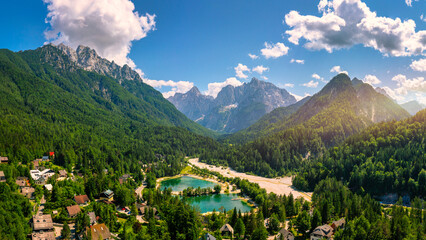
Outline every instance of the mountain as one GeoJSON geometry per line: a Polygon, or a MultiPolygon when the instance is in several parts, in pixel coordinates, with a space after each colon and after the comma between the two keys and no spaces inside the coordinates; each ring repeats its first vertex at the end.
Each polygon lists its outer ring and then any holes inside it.
{"type": "Polygon", "coordinates": [[[326,145],[336,143],[370,125],[377,122],[393,120],[400,120],[409,116],[407,112],[392,100],[377,92],[368,84],[366,84],[356,78],[352,80],[345,74],[339,74],[332,79],[322,90],[308,99],[304,99],[294,106],[278,110],[290,113],[277,120],[275,111],[264,116],[261,121],[242,131],[228,137],[231,142],[246,142],[262,136],[267,136],[298,125],[302,124],[306,127],[317,129],[321,128],[325,135],[333,136],[334,140],[327,141],[326,145]],[[335,130],[342,134],[334,134],[335,130]],[[337,125],[339,129],[334,129],[337,125]]]}
{"type": "Polygon", "coordinates": [[[195,87],[186,93],[182,94],[177,94],[167,99],[171,102],[182,112],[191,119],[210,129],[220,132],[231,133],[248,127],[264,115],[270,112],[276,108],[290,105],[296,102],[296,99],[285,90],[277,87],[271,83],[265,82],[254,78],[249,82],[237,87],[229,85],[222,89],[215,98],[201,94],[197,88],[195,87]]]}
{"type": "Polygon", "coordinates": [[[420,103],[414,100],[400,105],[404,108],[404,109],[412,115],[414,115],[418,112],[425,108],[426,108],[426,105],[420,103]]]}
{"type": "Polygon", "coordinates": [[[249,128],[226,137],[223,141],[235,144],[230,148],[224,148],[212,152],[201,154],[200,160],[214,164],[226,164],[238,171],[249,172],[265,176],[274,176],[286,174],[302,166],[305,159],[322,155],[326,149],[340,144],[347,138],[378,122],[404,119],[410,116],[403,108],[385,96],[376,92],[370,85],[351,80],[346,74],[339,74],[329,81],[323,89],[308,99],[300,106],[288,107],[280,110],[282,119],[276,119],[276,112],[272,112],[264,116],[260,121],[264,123],[272,122],[266,125],[257,123],[249,128]]]}
{"type": "Polygon", "coordinates": [[[113,167],[118,171],[140,170],[137,164],[156,161],[156,154],[182,157],[188,154],[196,154],[211,146],[215,146],[215,141],[209,138],[200,136],[194,133],[208,135],[213,133],[189,119],[180,112],[156,90],[142,82],[138,74],[124,66],[120,67],[98,56],[88,48],[80,47],[74,52],[68,48],[47,45],[40,48],[16,53],[6,49],[0,50],[0,135],[0,156],[7,156],[14,161],[28,162],[48,151],[55,151],[59,165],[71,166],[75,164],[79,166],[86,165],[91,168],[113,167]]]}

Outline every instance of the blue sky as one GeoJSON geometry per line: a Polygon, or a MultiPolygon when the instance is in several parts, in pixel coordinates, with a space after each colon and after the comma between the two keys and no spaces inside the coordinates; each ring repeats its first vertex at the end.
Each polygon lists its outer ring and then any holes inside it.
{"type": "Polygon", "coordinates": [[[426,103],[426,61],[424,56],[426,52],[426,15],[426,0],[411,1],[407,0],[336,0],[332,1],[306,0],[291,1],[275,0],[265,1],[243,0],[187,0],[183,1],[167,0],[134,1],[124,0],[100,0],[93,2],[86,0],[42,0],[7,1],[0,11],[0,22],[2,29],[0,47],[15,51],[38,48],[48,41],[56,43],[63,42],[73,47],[82,44],[94,48],[104,57],[122,64],[126,63],[143,72],[146,81],[168,96],[176,92],[184,92],[195,86],[213,96],[227,83],[237,85],[256,77],[273,83],[298,96],[317,93],[338,71],[347,71],[350,77],[357,77],[387,90],[389,94],[400,102],[416,99],[426,103]],[[261,74],[255,71],[258,65],[267,69],[261,74]],[[266,50],[263,55],[261,50],[266,48],[265,43],[272,49],[266,50]],[[256,55],[258,59],[251,59],[248,53],[256,55]],[[235,68],[240,64],[242,71],[238,73],[235,68]],[[81,29],[75,27],[76,21],[81,25],[81,29]],[[45,19],[50,11],[52,18],[45,19]],[[294,60],[304,60],[302,65],[294,60]],[[334,66],[335,72],[330,71],[334,66]]]}

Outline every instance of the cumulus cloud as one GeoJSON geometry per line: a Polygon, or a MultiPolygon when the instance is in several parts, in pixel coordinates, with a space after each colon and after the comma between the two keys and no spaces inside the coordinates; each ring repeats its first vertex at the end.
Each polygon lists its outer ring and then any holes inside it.
{"type": "Polygon", "coordinates": [[[250,70],[247,66],[240,63],[234,68],[235,70],[236,76],[241,79],[245,79],[249,77],[243,72],[250,72],[250,70]]]}
{"type": "Polygon", "coordinates": [[[413,61],[410,65],[410,66],[413,70],[417,71],[424,72],[426,71],[426,59],[419,59],[421,60],[413,61]]]}
{"type": "Polygon", "coordinates": [[[294,86],[295,85],[291,83],[287,83],[283,85],[284,87],[293,88],[294,86]]]}
{"type": "Polygon", "coordinates": [[[207,95],[209,95],[215,98],[216,98],[218,94],[222,89],[224,87],[230,85],[234,86],[234,87],[242,85],[243,83],[238,80],[234,77],[229,77],[231,78],[227,78],[226,81],[222,82],[217,82],[209,83],[208,86],[208,90],[204,92],[207,95]]]}
{"type": "Polygon", "coordinates": [[[425,22],[426,22],[426,16],[425,18],[423,14],[421,14],[420,19],[425,22]]]}
{"type": "Polygon", "coordinates": [[[302,86],[308,87],[311,88],[316,88],[318,86],[319,82],[314,82],[316,81],[312,80],[310,82],[302,84],[302,86]]]}
{"type": "Polygon", "coordinates": [[[264,76],[262,76],[260,77],[264,80],[268,80],[268,77],[264,76]]]}
{"type": "Polygon", "coordinates": [[[256,72],[260,74],[263,74],[264,71],[268,71],[270,69],[267,67],[262,66],[264,65],[261,65],[257,66],[253,68],[252,67],[252,71],[256,72]]]}
{"type": "Polygon", "coordinates": [[[264,43],[265,47],[266,48],[261,49],[261,52],[263,56],[267,59],[272,58],[277,58],[283,56],[287,54],[289,49],[288,47],[283,44],[285,43],[278,42],[274,44],[270,44],[266,42],[264,43]]]}
{"type": "Polygon", "coordinates": [[[370,84],[371,85],[381,84],[380,83],[382,82],[374,75],[369,75],[369,74],[365,76],[363,81],[366,83],[370,84]]]}
{"type": "Polygon", "coordinates": [[[145,37],[149,31],[155,30],[155,15],[146,14],[142,15],[135,11],[134,4],[129,0],[47,0],[42,0],[47,4],[48,14],[45,22],[51,26],[45,33],[46,40],[56,44],[63,43],[75,48],[79,45],[84,45],[95,49],[98,54],[108,59],[113,60],[120,65],[128,64],[132,68],[136,67],[133,61],[128,57],[131,47],[131,42],[145,37]]]}
{"type": "Polygon", "coordinates": [[[298,95],[290,92],[290,96],[291,95],[295,97],[297,101],[299,101],[308,96],[312,96],[308,93],[304,93],[306,94],[303,96],[298,95]]]}
{"type": "Polygon", "coordinates": [[[344,74],[349,75],[347,71],[342,70],[340,66],[333,66],[330,70],[330,72],[341,73],[346,73],[344,74]]]}
{"type": "Polygon", "coordinates": [[[164,80],[150,80],[152,79],[143,78],[144,83],[145,83],[155,88],[161,89],[163,87],[171,87],[171,91],[165,92],[163,94],[164,97],[167,98],[176,94],[174,93],[185,93],[189,91],[194,85],[192,82],[186,81],[180,81],[176,82],[171,80],[166,81],[164,80]]]}
{"type": "Polygon", "coordinates": [[[254,54],[249,53],[248,56],[252,59],[254,60],[258,58],[258,56],[254,54]]]}
{"type": "Polygon", "coordinates": [[[406,75],[399,74],[392,78],[392,80],[397,82],[398,89],[396,87],[395,92],[400,95],[407,95],[409,91],[410,92],[413,92],[426,93],[426,82],[423,77],[419,77],[410,79],[407,79],[406,75]]]}
{"type": "Polygon", "coordinates": [[[304,64],[304,60],[292,59],[291,58],[290,63],[293,63],[304,64]]]}
{"type": "Polygon", "coordinates": [[[322,13],[321,17],[310,15],[302,15],[295,11],[288,12],[285,17],[285,23],[292,29],[285,31],[289,36],[288,40],[292,43],[298,45],[301,39],[306,39],[305,47],[309,49],[316,50],[324,49],[331,53],[334,49],[349,48],[354,45],[361,44],[366,47],[371,47],[379,51],[384,55],[403,56],[422,55],[426,48],[426,30],[415,32],[416,25],[414,21],[410,19],[403,21],[399,18],[378,17],[376,12],[372,12],[366,4],[360,0],[321,0],[318,6],[318,10],[322,13]]]}
{"type": "MultiPolygon", "coordinates": [[[[405,0],[405,3],[408,5],[406,6],[412,7],[412,4],[413,0],[405,0]]],[[[417,1],[419,0],[415,0],[413,1],[417,1]]]]}

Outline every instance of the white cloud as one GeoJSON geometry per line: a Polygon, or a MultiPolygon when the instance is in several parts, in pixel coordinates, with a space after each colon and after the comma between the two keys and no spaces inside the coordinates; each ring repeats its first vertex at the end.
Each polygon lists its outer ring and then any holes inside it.
{"type": "Polygon", "coordinates": [[[304,60],[292,59],[291,58],[290,63],[293,63],[304,64],[304,60]]]}
{"type": "Polygon", "coordinates": [[[163,87],[172,87],[171,91],[169,91],[162,94],[166,98],[170,97],[175,95],[175,93],[185,93],[189,91],[194,85],[192,82],[184,81],[180,81],[176,82],[171,80],[166,81],[164,80],[153,80],[145,78],[143,78],[143,82],[155,88],[161,89],[163,87]]]}
{"type": "Polygon", "coordinates": [[[423,14],[421,14],[420,19],[425,22],[426,22],[426,16],[425,18],[423,14]]]}
{"type": "Polygon", "coordinates": [[[289,48],[282,43],[278,42],[274,44],[270,44],[266,42],[264,43],[265,47],[266,48],[261,49],[261,52],[263,56],[267,59],[272,58],[277,58],[286,55],[288,52],[289,48]]]}
{"type": "Polygon", "coordinates": [[[51,27],[45,32],[45,36],[48,41],[56,44],[63,43],[75,48],[79,45],[88,46],[96,50],[99,55],[110,60],[114,60],[117,64],[122,65],[127,64],[132,68],[136,67],[134,63],[128,56],[130,52],[132,41],[139,40],[145,37],[149,31],[155,30],[155,15],[140,15],[135,10],[134,4],[129,0],[58,0],[42,0],[47,4],[48,12],[46,21],[51,27]]]}
{"type": "Polygon", "coordinates": [[[404,97],[398,94],[393,90],[390,88],[386,86],[384,87],[382,87],[391,98],[396,100],[400,102],[401,101],[405,99],[404,97]]]}
{"type": "Polygon", "coordinates": [[[366,83],[370,84],[371,85],[381,84],[380,83],[382,82],[374,75],[369,75],[369,74],[365,76],[363,81],[366,83]]]}
{"type": "Polygon", "coordinates": [[[287,83],[283,85],[285,86],[283,87],[293,88],[294,86],[295,85],[291,83],[287,83]]]}
{"type": "Polygon", "coordinates": [[[319,80],[323,82],[328,82],[326,81],[325,81],[323,77],[319,76],[317,73],[313,73],[315,74],[312,74],[312,78],[319,80]]]}
{"type": "MultiPolygon", "coordinates": [[[[408,5],[406,6],[412,7],[412,4],[413,0],[405,0],[405,3],[408,5]]],[[[419,0],[415,0],[413,1],[417,1],[419,0]]]]}
{"type": "Polygon", "coordinates": [[[264,65],[261,65],[257,66],[253,68],[252,67],[252,71],[256,72],[260,74],[263,74],[264,71],[268,71],[270,69],[267,67],[262,66],[264,65]]]}
{"type": "Polygon", "coordinates": [[[250,70],[247,66],[240,63],[234,68],[235,70],[236,75],[238,78],[242,78],[245,79],[249,77],[243,72],[250,72],[250,70]]]}
{"type": "Polygon", "coordinates": [[[264,76],[262,76],[260,77],[264,80],[268,80],[268,77],[264,76]]]}
{"type": "Polygon", "coordinates": [[[319,82],[314,82],[316,81],[312,80],[310,82],[302,84],[302,86],[308,87],[311,88],[316,88],[318,86],[319,82]]]}
{"type": "Polygon", "coordinates": [[[415,32],[416,25],[414,21],[409,19],[403,21],[399,18],[378,17],[376,12],[372,12],[366,4],[360,0],[321,0],[318,6],[318,10],[322,13],[321,17],[309,15],[302,15],[295,11],[288,12],[285,17],[285,23],[292,28],[285,33],[289,35],[288,40],[292,43],[298,45],[302,38],[306,40],[305,47],[309,49],[318,50],[324,49],[331,53],[334,49],[349,48],[358,44],[376,49],[385,55],[400,56],[422,55],[426,48],[426,30],[415,32]]]}
{"type": "Polygon", "coordinates": [[[347,71],[343,71],[340,66],[333,66],[330,70],[330,72],[341,73],[346,73],[344,74],[349,75],[347,71]]]}
{"type": "Polygon", "coordinates": [[[416,96],[416,100],[420,103],[424,105],[426,105],[426,94],[417,93],[415,94],[416,96]]]}
{"type": "Polygon", "coordinates": [[[243,83],[238,80],[234,77],[229,77],[231,78],[227,78],[226,81],[222,82],[217,82],[209,83],[208,86],[208,90],[204,92],[204,94],[209,95],[215,98],[216,98],[218,93],[222,90],[223,87],[230,85],[234,86],[234,87],[242,85],[243,83]]]}
{"type": "Polygon", "coordinates": [[[395,92],[400,95],[407,95],[409,91],[410,92],[415,92],[426,93],[426,82],[423,77],[419,77],[410,79],[407,79],[406,75],[398,74],[392,78],[392,80],[397,82],[398,89],[396,87],[395,92]]]}
{"type": "Polygon", "coordinates": [[[254,54],[249,53],[248,56],[252,59],[254,60],[258,58],[258,56],[254,54]]]}
{"type": "Polygon", "coordinates": [[[299,101],[308,96],[312,96],[308,93],[304,93],[306,94],[303,96],[298,95],[290,92],[290,96],[291,95],[295,97],[297,101],[299,101]]]}
{"type": "Polygon", "coordinates": [[[424,72],[426,71],[426,57],[425,59],[421,59],[416,61],[413,61],[410,66],[413,70],[417,71],[424,72]]]}

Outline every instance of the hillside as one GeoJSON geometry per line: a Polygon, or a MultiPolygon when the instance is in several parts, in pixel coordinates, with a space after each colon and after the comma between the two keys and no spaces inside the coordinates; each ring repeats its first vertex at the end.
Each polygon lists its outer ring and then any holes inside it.
{"type": "MultiPolygon", "coordinates": [[[[352,82],[346,74],[340,74],[335,77],[319,92],[310,98],[291,115],[284,115],[283,119],[266,126],[258,125],[258,129],[251,128],[252,132],[247,131],[235,138],[231,135],[223,141],[234,143],[245,143],[203,154],[200,159],[205,162],[217,164],[227,164],[238,171],[249,172],[265,176],[273,176],[285,174],[302,166],[305,159],[311,156],[319,156],[328,148],[340,144],[348,137],[361,131],[377,122],[404,119],[410,115],[397,104],[383,95],[376,92],[370,85],[360,84],[356,81],[352,82]]],[[[262,119],[273,119],[268,114],[262,119]]]]}
{"type": "Polygon", "coordinates": [[[171,102],[182,112],[191,119],[208,128],[219,132],[228,133],[232,133],[248,127],[254,123],[264,115],[279,107],[287,106],[296,102],[295,98],[284,89],[280,89],[271,83],[265,82],[254,78],[249,82],[237,87],[229,85],[223,88],[218,94],[216,98],[204,95],[195,87],[186,93],[182,94],[178,93],[167,99],[171,102]]]}
{"type": "Polygon", "coordinates": [[[339,74],[332,79],[322,90],[308,99],[304,99],[290,108],[279,110],[292,114],[283,116],[281,119],[277,119],[276,112],[272,112],[266,115],[257,123],[242,131],[228,137],[231,142],[242,143],[253,140],[259,137],[268,136],[300,124],[312,129],[321,129],[323,136],[328,138],[324,142],[329,146],[340,142],[347,137],[374,123],[392,120],[399,120],[410,116],[409,114],[397,104],[388,98],[381,94],[376,92],[369,84],[365,84],[361,81],[355,78],[351,81],[349,77],[345,74],[339,74]]]}
{"type": "Polygon", "coordinates": [[[414,115],[418,112],[425,108],[426,108],[426,106],[425,105],[420,103],[416,101],[410,101],[400,105],[404,108],[404,109],[412,115],[414,115]]]}
{"type": "Polygon", "coordinates": [[[47,45],[41,48],[17,53],[6,50],[0,50],[0,111],[1,115],[0,122],[0,156],[7,156],[14,162],[22,161],[24,163],[42,155],[47,151],[55,151],[58,163],[67,167],[84,165],[97,170],[110,166],[118,171],[138,171],[137,164],[157,161],[156,154],[182,156],[189,154],[195,154],[204,151],[200,146],[215,147],[214,140],[196,135],[188,130],[208,135],[209,131],[188,119],[156,91],[141,81],[120,79],[90,71],[83,70],[57,47],[51,45],[47,45]]]}

